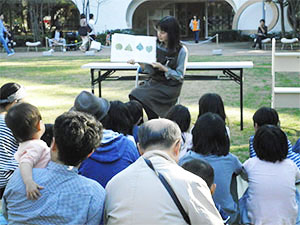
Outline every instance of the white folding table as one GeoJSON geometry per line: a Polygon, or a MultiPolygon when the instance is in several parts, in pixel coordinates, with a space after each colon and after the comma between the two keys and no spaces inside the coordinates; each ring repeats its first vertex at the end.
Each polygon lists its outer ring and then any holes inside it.
{"type": "MultiPolygon", "coordinates": [[[[240,119],[241,123],[240,124],[241,130],[243,130],[243,70],[253,68],[253,61],[243,61],[241,62],[187,62],[186,72],[184,80],[206,80],[235,81],[240,87],[240,113],[241,117],[240,119]],[[188,72],[191,71],[205,71],[222,71],[222,75],[189,75],[188,72]]],[[[130,76],[126,75],[118,76],[112,76],[115,72],[120,71],[138,71],[139,65],[137,64],[133,65],[126,63],[118,63],[105,62],[101,63],[91,63],[85,64],[80,68],[86,69],[90,69],[91,79],[91,85],[92,93],[94,93],[95,86],[98,82],[99,92],[99,97],[101,97],[101,82],[105,80],[113,81],[128,80],[136,80],[136,83],[140,79],[145,79],[145,76],[130,76]],[[95,71],[98,71],[98,75],[99,76],[95,77],[95,71]]]]}

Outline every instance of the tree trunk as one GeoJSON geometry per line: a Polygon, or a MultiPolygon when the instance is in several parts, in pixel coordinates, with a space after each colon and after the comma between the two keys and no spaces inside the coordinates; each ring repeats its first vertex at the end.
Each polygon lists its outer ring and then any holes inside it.
{"type": "Polygon", "coordinates": [[[285,31],[285,20],[284,5],[284,0],[283,0],[279,1],[279,2],[281,14],[281,26],[282,36],[284,37],[286,36],[285,31]]]}
{"type": "Polygon", "coordinates": [[[22,0],[22,22],[25,33],[26,32],[29,30],[28,23],[28,0],[22,0]]]}
{"type": "Polygon", "coordinates": [[[300,28],[298,27],[297,26],[298,21],[297,20],[297,13],[299,13],[300,11],[300,2],[297,0],[288,0],[288,1],[290,8],[290,13],[293,24],[293,32],[295,37],[296,37],[298,32],[299,32],[300,28]]]}

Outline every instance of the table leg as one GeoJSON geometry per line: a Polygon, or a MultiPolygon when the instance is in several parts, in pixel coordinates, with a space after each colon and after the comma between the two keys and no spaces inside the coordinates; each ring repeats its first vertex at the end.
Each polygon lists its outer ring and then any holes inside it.
{"type": "Polygon", "coordinates": [[[243,69],[241,69],[240,72],[240,116],[241,114],[240,123],[240,129],[243,130],[243,69]]]}
{"type": "Polygon", "coordinates": [[[102,79],[101,78],[101,70],[99,70],[98,73],[98,83],[99,93],[99,97],[102,97],[101,83],[102,79]]]}
{"type": "Polygon", "coordinates": [[[91,69],[90,73],[91,71],[91,90],[94,95],[94,69],[91,69]]]}

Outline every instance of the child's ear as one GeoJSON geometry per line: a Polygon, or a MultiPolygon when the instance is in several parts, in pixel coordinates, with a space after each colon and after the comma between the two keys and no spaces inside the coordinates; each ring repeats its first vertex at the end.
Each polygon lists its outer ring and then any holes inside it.
{"type": "Polygon", "coordinates": [[[216,185],[217,184],[213,183],[210,188],[211,194],[213,195],[216,189],[216,185]]]}
{"type": "Polygon", "coordinates": [[[57,151],[55,138],[53,137],[50,147],[51,151],[56,152],[57,151]]]}
{"type": "Polygon", "coordinates": [[[139,143],[137,143],[138,150],[140,155],[142,156],[144,154],[144,150],[142,149],[139,143]]]}
{"type": "Polygon", "coordinates": [[[41,125],[42,121],[40,120],[39,120],[36,126],[36,128],[39,132],[41,129],[41,127],[42,123],[41,125]]]}

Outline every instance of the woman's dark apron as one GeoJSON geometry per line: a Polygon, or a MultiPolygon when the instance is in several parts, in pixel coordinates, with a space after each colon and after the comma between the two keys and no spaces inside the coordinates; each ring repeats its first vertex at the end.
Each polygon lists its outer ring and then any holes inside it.
{"type": "MultiPolygon", "coordinates": [[[[129,96],[135,98],[154,112],[160,117],[164,117],[171,107],[175,105],[179,96],[182,87],[182,83],[176,80],[167,80],[163,71],[161,71],[152,68],[152,72],[149,75],[149,79],[143,82],[136,88],[132,90],[129,96]]],[[[181,48],[175,52],[171,53],[165,51],[161,51],[162,47],[159,47],[157,53],[157,61],[169,67],[173,70],[176,70],[178,54],[181,48]]],[[[150,64],[146,66],[151,67],[150,64]]]]}

